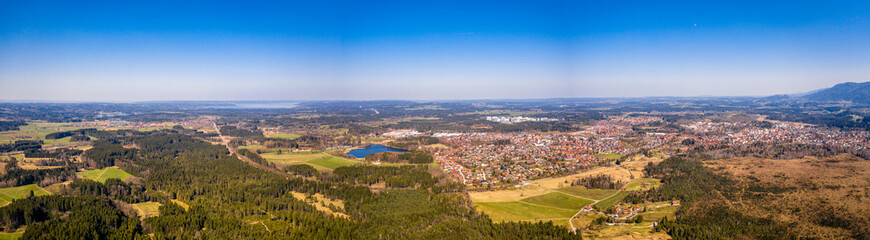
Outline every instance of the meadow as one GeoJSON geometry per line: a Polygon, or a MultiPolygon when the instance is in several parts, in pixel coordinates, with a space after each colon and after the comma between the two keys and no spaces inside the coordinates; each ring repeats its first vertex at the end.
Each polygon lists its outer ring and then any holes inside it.
{"type": "Polygon", "coordinates": [[[346,159],[329,155],[322,152],[312,151],[308,151],[304,152],[297,152],[277,154],[276,152],[266,153],[261,154],[262,157],[268,161],[276,164],[280,168],[287,165],[300,164],[308,164],[320,170],[331,170],[341,166],[350,166],[361,162],[346,159]]]}
{"type": "Polygon", "coordinates": [[[20,186],[16,187],[4,188],[0,189],[0,206],[6,205],[12,202],[12,200],[17,199],[26,198],[29,194],[29,192],[33,190],[34,196],[50,195],[50,193],[41,188],[35,184],[31,184],[29,185],[20,186]]]}
{"type": "Polygon", "coordinates": [[[137,211],[138,215],[139,213],[140,218],[146,218],[156,216],[160,215],[159,214],[159,207],[163,205],[157,202],[144,202],[142,203],[138,203],[130,205],[137,211]]]}
{"type": "Polygon", "coordinates": [[[564,219],[566,220],[576,213],[576,210],[543,206],[531,204],[524,202],[514,201],[512,202],[483,202],[475,203],[478,210],[487,213],[494,221],[531,221],[549,219],[549,220],[560,219],[564,219]]]}
{"type": "Polygon", "coordinates": [[[108,167],[103,169],[83,171],[79,173],[79,176],[83,178],[89,179],[103,183],[107,180],[111,178],[116,178],[122,180],[122,181],[130,177],[134,176],[121,170],[117,167],[108,167]]]}
{"type": "Polygon", "coordinates": [[[606,209],[610,207],[619,202],[629,194],[625,191],[621,191],[606,199],[602,200],[595,204],[595,207],[599,209],[606,209]]]}
{"type": "Polygon", "coordinates": [[[23,231],[19,232],[11,233],[0,233],[0,240],[15,240],[21,238],[22,234],[23,236],[23,231]]]}
{"type": "MultiPolygon", "coordinates": [[[[526,185],[521,188],[505,190],[476,192],[469,192],[469,196],[479,211],[486,213],[495,221],[522,221],[551,220],[558,225],[567,225],[570,217],[582,208],[591,204],[599,209],[606,209],[618,203],[629,194],[629,191],[614,189],[590,189],[580,186],[574,186],[551,189],[542,186],[526,185]],[[565,217],[567,212],[571,213],[565,217]]],[[[660,184],[657,179],[639,178],[630,181],[627,185],[634,191],[639,191],[660,184]]],[[[649,212],[647,215],[652,219],[659,219],[664,216],[673,216],[677,206],[649,212]]],[[[591,213],[585,219],[583,215],[573,220],[576,226],[586,226],[595,218],[602,215],[591,213]]],[[[612,167],[613,171],[619,167],[612,167]]],[[[654,204],[666,204],[663,202],[654,204]]],[[[649,232],[648,227],[644,231],[649,232]]],[[[626,172],[623,168],[621,172],[626,172]]]]}
{"type": "Polygon", "coordinates": [[[301,135],[289,133],[277,132],[268,132],[270,133],[266,133],[266,137],[273,138],[280,138],[284,139],[293,140],[298,138],[302,136],[301,135]]]}
{"type": "Polygon", "coordinates": [[[580,186],[572,186],[568,187],[560,188],[557,190],[575,195],[597,200],[602,200],[614,194],[620,190],[604,189],[588,189],[584,187],[580,186]]]}
{"type": "Polygon", "coordinates": [[[551,207],[575,210],[579,209],[591,203],[591,200],[583,199],[557,192],[553,192],[547,194],[526,198],[519,201],[529,203],[551,207]]]}
{"type": "Polygon", "coordinates": [[[642,191],[657,187],[661,185],[661,181],[657,179],[649,178],[637,178],[639,179],[635,179],[630,182],[624,187],[626,191],[642,191]]]}

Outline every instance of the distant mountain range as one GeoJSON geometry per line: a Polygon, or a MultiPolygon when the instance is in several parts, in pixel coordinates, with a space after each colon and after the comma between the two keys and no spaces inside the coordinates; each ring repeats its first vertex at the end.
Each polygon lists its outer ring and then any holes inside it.
{"type": "Polygon", "coordinates": [[[850,101],[856,103],[870,104],[870,82],[858,83],[849,82],[838,84],[830,88],[814,91],[802,96],[804,98],[819,101],[850,101]]]}

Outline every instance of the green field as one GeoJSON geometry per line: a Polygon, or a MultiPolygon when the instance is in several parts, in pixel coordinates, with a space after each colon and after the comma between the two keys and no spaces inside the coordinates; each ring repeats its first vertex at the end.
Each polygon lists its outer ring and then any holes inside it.
{"type": "Polygon", "coordinates": [[[621,201],[624,197],[628,195],[628,192],[625,191],[621,191],[612,197],[602,200],[596,204],[594,205],[599,209],[606,209],[615,204],[621,201]]]}
{"type": "Polygon", "coordinates": [[[324,167],[330,169],[334,169],[341,166],[348,166],[356,164],[356,162],[351,161],[344,159],[336,157],[328,156],[324,156],[309,161],[306,163],[324,167]]]}
{"type": "Polygon", "coordinates": [[[483,202],[475,203],[478,210],[487,214],[495,221],[514,221],[531,220],[544,219],[565,218],[569,218],[575,214],[577,210],[547,207],[529,204],[517,201],[511,202],[483,202]]]}
{"type": "Polygon", "coordinates": [[[85,127],[73,127],[71,123],[56,123],[36,122],[32,122],[24,126],[20,126],[18,131],[8,131],[0,133],[0,144],[13,142],[16,140],[43,140],[46,146],[69,144],[70,137],[58,139],[45,139],[45,136],[50,133],[57,132],[81,129],[85,127]]]}
{"type": "Polygon", "coordinates": [[[665,207],[660,207],[641,214],[644,218],[644,221],[650,222],[655,221],[660,221],[663,217],[667,217],[674,220],[676,211],[678,210],[679,206],[667,206],[665,207]]]}
{"type": "Polygon", "coordinates": [[[19,232],[21,233],[0,233],[0,240],[15,240],[21,238],[21,237],[23,234],[23,232],[19,232]]]}
{"type": "Polygon", "coordinates": [[[0,205],[5,205],[12,202],[12,200],[17,199],[26,198],[31,190],[34,194],[36,196],[50,195],[50,193],[41,188],[35,184],[31,184],[29,185],[20,186],[16,187],[4,188],[0,189],[0,205]]]}
{"type": "Polygon", "coordinates": [[[574,195],[588,198],[592,199],[601,200],[610,196],[619,191],[617,190],[595,189],[588,189],[584,187],[580,186],[574,186],[561,188],[557,190],[574,195]]]}
{"type": "Polygon", "coordinates": [[[83,178],[89,179],[103,183],[110,178],[116,178],[122,180],[124,180],[130,177],[134,176],[121,170],[116,167],[108,167],[103,169],[95,170],[91,170],[80,172],[79,175],[83,178]]]}
{"type": "Polygon", "coordinates": [[[265,153],[260,155],[268,161],[273,162],[279,165],[306,164],[310,165],[320,170],[331,170],[341,166],[348,166],[359,163],[359,162],[337,157],[330,156],[322,152],[310,151],[304,152],[296,152],[279,154],[275,153],[265,153]]]}
{"type": "Polygon", "coordinates": [[[4,144],[13,142],[17,140],[43,140],[45,146],[53,146],[73,144],[70,141],[71,137],[67,137],[59,139],[45,139],[45,136],[50,133],[59,132],[89,128],[96,128],[101,130],[112,129],[126,129],[124,128],[89,127],[79,127],[73,126],[81,123],[60,123],[38,122],[29,122],[28,125],[20,126],[20,130],[0,132],[0,144],[4,144]]]}
{"type": "Polygon", "coordinates": [[[579,209],[593,202],[592,201],[575,197],[558,192],[554,192],[538,196],[531,197],[519,200],[523,202],[547,206],[552,207],[575,210],[579,209]]]}
{"type": "Polygon", "coordinates": [[[132,204],[137,211],[141,218],[146,218],[155,216],[159,215],[159,207],[163,205],[157,202],[144,202],[142,203],[132,204]]]}

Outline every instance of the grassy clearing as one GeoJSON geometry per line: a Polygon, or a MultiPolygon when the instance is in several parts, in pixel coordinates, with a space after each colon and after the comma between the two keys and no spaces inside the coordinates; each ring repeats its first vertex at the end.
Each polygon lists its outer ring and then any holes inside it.
{"type": "Polygon", "coordinates": [[[667,217],[670,219],[675,219],[675,212],[678,210],[679,206],[667,206],[665,207],[661,207],[653,209],[648,209],[648,211],[639,215],[643,216],[644,220],[649,222],[656,221],[660,221],[663,217],[667,217]]]}
{"type": "Polygon", "coordinates": [[[588,198],[592,199],[601,200],[606,198],[610,196],[619,191],[619,190],[594,189],[588,189],[584,187],[580,186],[573,186],[569,187],[560,188],[557,190],[574,195],[588,198]]]}
{"type": "Polygon", "coordinates": [[[293,140],[298,138],[302,136],[301,135],[289,133],[275,132],[270,132],[272,133],[267,133],[267,137],[274,138],[279,138],[293,140]]]}
{"type": "Polygon", "coordinates": [[[317,165],[323,167],[330,169],[334,169],[341,166],[348,166],[356,164],[358,162],[353,162],[345,159],[329,156],[325,156],[306,162],[309,164],[317,165]]]}
{"type": "Polygon", "coordinates": [[[537,186],[529,185],[519,189],[505,190],[493,191],[473,192],[469,192],[470,199],[474,202],[498,202],[517,201],[521,199],[534,196],[542,195],[552,192],[537,186]]]}
{"type": "Polygon", "coordinates": [[[0,233],[0,240],[15,240],[21,238],[21,237],[23,234],[23,232],[18,232],[14,233],[0,233]]]}
{"type": "Polygon", "coordinates": [[[615,153],[603,153],[601,154],[595,154],[592,156],[600,157],[611,160],[616,160],[626,155],[615,153]]]}
{"type": "Polygon", "coordinates": [[[487,214],[495,221],[519,221],[538,220],[549,219],[568,218],[575,214],[576,210],[547,207],[529,204],[522,202],[514,201],[512,202],[497,202],[475,203],[478,210],[487,214]]]}
{"type": "MultiPolygon", "coordinates": [[[[619,166],[608,166],[604,167],[598,167],[572,175],[559,177],[547,178],[531,181],[546,188],[553,189],[561,188],[565,186],[569,183],[585,177],[596,176],[602,174],[608,175],[614,178],[614,179],[628,182],[631,180],[632,172],[619,166]]],[[[640,176],[641,172],[635,174],[635,176],[640,176]]],[[[650,161],[647,161],[642,164],[645,164],[650,161]]]]}
{"type": "Polygon", "coordinates": [[[44,187],[43,189],[50,193],[55,194],[59,193],[61,190],[62,186],[64,186],[69,184],[73,181],[67,181],[65,182],[57,183],[44,187]]]}
{"type": "Polygon", "coordinates": [[[171,201],[176,204],[180,206],[186,210],[190,209],[189,208],[189,205],[184,202],[174,199],[171,200],[171,201]]]}
{"type": "Polygon", "coordinates": [[[592,201],[571,196],[562,193],[556,192],[527,198],[520,200],[523,202],[547,206],[552,207],[565,209],[576,210],[581,208],[593,202],[592,201]]]}
{"type": "Polygon", "coordinates": [[[141,219],[157,216],[159,215],[159,207],[163,205],[157,202],[144,202],[142,203],[132,204],[133,208],[136,209],[141,219]]]}
{"type": "Polygon", "coordinates": [[[37,122],[31,122],[27,125],[18,127],[21,130],[13,131],[8,131],[0,133],[0,143],[10,143],[19,140],[44,140],[44,145],[49,146],[63,145],[70,144],[70,137],[59,139],[45,139],[45,136],[50,133],[57,132],[81,129],[85,127],[75,127],[73,123],[59,123],[37,122]]]}
{"type": "Polygon", "coordinates": [[[101,169],[84,171],[79,173],[79,176],[83,178],[89,179],[103,183],[110,178],[115,178],[119,179],[123,181],[130,177],[134,176],[121,170],[117,167],[109,167],[101,169]]]}
{"type": "Polygon", "coordinates": [[[651,178],[639,178],[633,180],[626,185],[625,188],[626,191],[641,191],[646,190],[660,186],[661,184],[660,180],[651,178]]]}
{"type": "Polygon", "coordinates": [[[279,154],[275,153],[265,153],[260,155],[268,161],[273,162],[280,167],[288,165],[299,164],[308,164],[320,170],[331,170],[341,166],[350,166],[359,163],[359,162],[337,157],[330,156],[322,152],[316,152],[311,151],[307,152],[296,152],[279,154]]]}
{"type": "Polygon", "coordinates": [[[5,205],[11,203],[13,199],[17,199],[26,198],[31,190],[34,194],[36,196],[50,195],[51,194],[35,184],[31,184],[29,185],[20,186],[16,187],[4,188],[0,189],[0,205],[5,205]]]}
{"type": "Polygon", "coordinates": [[[628,192],[623,191],[618,193],[612,197],[602,200],[596,204],[594,205],[599,209],[606,209],[615,204],[621,201],[624,197],[628,195],[628,192]]]}
{"type": "Polygon", "coordinates": [[[15,157],[18,161],[17,165],[21,168],[25,170],[37,170],[46,169],[61,168],[64,166],[39,166],[38,164],[43,161],[49,161],[53,159],[49,158],[25,158],[24,155],[20,155],[20,157],[15,157]]]}
{"type": "Polygon", "coordinates": [[[339,212],[334,211],[327,206],[331,204],[338,208],[342,212],[344,208],[344,202],[341,200],[331,200],[321,194],[315,194],[310,196],[313,198],[309,198],[307,194],[298,192],[290,191],[294,198],[301,200],[313,205],[318,210],[324,212],[328,214],[337,216],[345,218],[349,218],[345,213],[339,212]]]}

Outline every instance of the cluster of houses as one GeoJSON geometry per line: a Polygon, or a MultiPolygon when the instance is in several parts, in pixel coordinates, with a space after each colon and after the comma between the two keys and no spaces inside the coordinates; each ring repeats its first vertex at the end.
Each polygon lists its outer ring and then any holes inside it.
{"type": "Polygon", "coordinates": [[[560,119],[539,117],[535,118],[531,117],[515,116],[488,116],[484,118],[489,121],[506,124],[514,123],[527,122],[551,122],[558,121],[560,119]]]}
{"type": "MultiPolygon", "coordinates": [[[[655,208],[667,206],[678,206],[680,205],[679,201],[671,201],[663,205],[649,206],[632,205],[624,206],[618,205],[610,209],[606,212],[600,212],[598,213],[603,214],[616,219],[628,219],[646,211],[650,208],[655,208]]],[[[596,209],[590,204],[580,210],[583,212],[596,212],[596,209]]]]}
{"type": "Polygon", "coordinates": [[[213,126],[211,122],[207,120],[190,120],[175,122],[164,122],[160,123],[127,121],[119,120],[97,120],[99,121],[77,123],[73,126],[84,128],[127,128],[136,130],[157,127],[169,127],[179,125],[190,128],[197,129],[213,126]]]}
{"type": "Polygon", "coordinates": [[[864,131],[847,131],[796,123],[777,123],[768,128],[740,122],[710,122],[706,121],[684,125],[685,128],[692,130],[695,134],[691,136],[697,144],[708,146],[725,145],[732,146],[749,145],[755,143],[795,143],[815,145],[825,145],[851,148],[861,150],[870,148],[870,132],[864,131]]]}
{"type": "MultiPolygon", "coordinates": [[[[594,155],[601,153],[614,153],[627,155],[638,151],[620,140],[624,135],[633,131],[631,124],[641,124],[661,120],[658,118],[636,117],[638,118],[617,118],[599,122],[584,133],[575,134],[557,133],[550,134],[530,133],[442,133],[432,134],[442,142],[455,147],[451,149],[443,149],[434,153],[436,159],[445,171],[468,185],[495,184],[503,182],[513,182],[549,176],[579,169],[607,160],[594,155]]],[[[653,143],[645,145],[655,147],[676,139],[676,134],[653,134],[645,137],[653,143]]]]}

